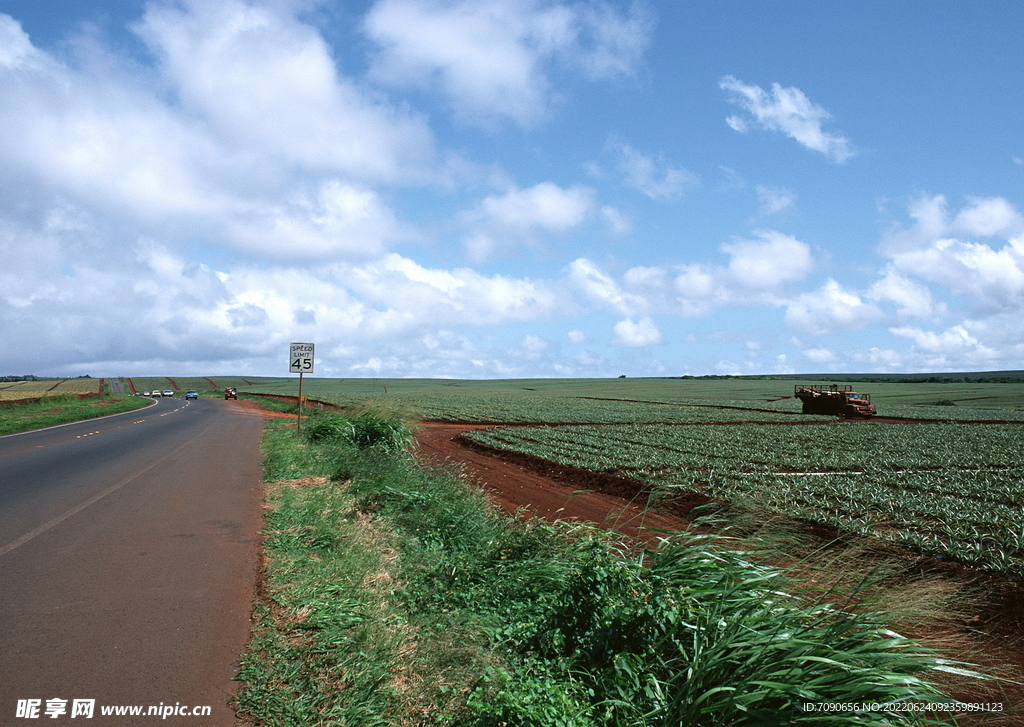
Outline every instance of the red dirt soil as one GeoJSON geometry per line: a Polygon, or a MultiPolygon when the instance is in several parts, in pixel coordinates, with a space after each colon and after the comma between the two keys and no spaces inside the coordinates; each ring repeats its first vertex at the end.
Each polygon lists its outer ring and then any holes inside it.
{"type": "Polygon", "coordinates": [[[232,400],[225,400],[226,403],[249,414],[263,416],[269,418],[296,420],[297,415],[273,411],[252,400],[238,399],[232,400]]]}
{"type": "MultiPolygon", "coordinates": [[[[420,459],[433,464],[453,466],[461,470],[486,491],[505,511],[514,512],[520,509],[545,519],[590,522],[635,538],[639,533],[644,540],[660,535],[657,530],[677,531],[688,527],[684,512],[656,513],[647,508],[646,498],[632,482],[615,476],[576,469],[515,453],[492,449],[461,436],[464,432],[491,427],[495,425],[430,423],[419,427],[416,433],[420,459]]],[[[707,503],[709,499],[696,496],[690,507],[707,503]]]]}

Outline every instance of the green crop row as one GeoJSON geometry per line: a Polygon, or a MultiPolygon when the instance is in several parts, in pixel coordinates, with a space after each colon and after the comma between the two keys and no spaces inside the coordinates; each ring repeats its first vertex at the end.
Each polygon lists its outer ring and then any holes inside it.
{"type": "Polygon", "coordinates": [[[713,426],[582,426],[491,429],[467,435],[480,442],[595,471],[611,472],[662,488],[666,492],[693,491],[778,512],[801,519],[893,540],[922,552],[944,556],[1006,572],[1024,572],[1024,428],[1012,426],[877,424],[868,425],[774,426],[749,424],[713,426]]]}
{"type": "MultiPolygon", "coordinates": [[[[670,402],[598,399],[586,397],[516,394],[498,394],[427,392],[404,392],[369,398],[354,394],[319,392],[315,388],[303,391],[305,395],[341,406],[396,412],[410,419],[506,423],[510,422],[563,423],[738,422],[754,421],[762,422],[827,421],[835,417],[799,414],[799,409],[787,411],[770,411],[762,402],[719,402],[713,405],[702,403],[692,405],[670,402]]],[[[245,387],[255,392],[263,389],[245,387]]]]}
{"type": "Polygon", "coordinates": [[[479,438],[497,441],[529,442],[570,453],[589,449],[604,458],[599,468],[630,469],[624,458],[634,458],[643,468],[682,465],[690,469],[726,468],[738,471],[777,471],[808,472],[928,469],[1024,468],[1024,428],[1014,425],[924,424],[887,424],[837,423],[828,425],[784,426],[750,424],[714,426],[616,425],[596,427],[576,426],[493,429],[480,433],[479,438]]]}

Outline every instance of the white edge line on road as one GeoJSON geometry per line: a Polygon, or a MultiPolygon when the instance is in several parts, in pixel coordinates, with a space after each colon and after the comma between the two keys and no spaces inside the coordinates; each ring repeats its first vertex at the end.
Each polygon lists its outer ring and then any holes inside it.
{"type": "Polygon", "coordinates": [[[0,548],[0,557],[28,542],[39,535],[58,525],[69,518],[144,474],[162,462],[190,445],[197,439],[205,435],[212,427],[212,425],[148,466],[116,484],[109,487],[61,515],[47,522],[12,542],[0,548]]]}
{"type": "Polygon", "coordinates": [[[0,439],[53,429],[78,424],[85,422],[97,421],[103,419],[141,411],[156,405],[157,403],[154,398],[150,404],[144,407],[123,412],[69,422],[62,424],[17,432],[5,435],[0,435],[0,439]]]}

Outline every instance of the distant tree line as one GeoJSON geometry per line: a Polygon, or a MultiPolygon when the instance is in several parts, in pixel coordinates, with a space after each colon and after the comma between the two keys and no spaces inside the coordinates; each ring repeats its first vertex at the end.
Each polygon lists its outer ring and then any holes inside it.
{"type": "Polygon", "coordinates": [[[966,383],[996,383],[1017,384],[1024,383],[1024,372],[1013,371],[1009,372],[985,372],[964,374],[830,374],[740,375],[715,375],[664,377],[671,379],[698,380],[793,380],[839,382],[876,382],[910,384],[923,383],[957,384],[966,383]]]}
{"type": "MultiPolygon", "coordinates": [[[[4,376],[0,376],[0,382],[36,381],[43,381],[63,379],[69,377],[43,377],[32,375],[6,375],[4,376]]],[[[85,374],[72,378],[87,379],[92,379],[91,375],[85,374]]]]}

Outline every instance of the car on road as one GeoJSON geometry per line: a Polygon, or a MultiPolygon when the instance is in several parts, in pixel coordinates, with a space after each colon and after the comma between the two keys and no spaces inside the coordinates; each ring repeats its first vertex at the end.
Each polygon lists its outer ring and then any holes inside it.
{"type": "Polygon", "coordinates": [[[165,397],[173,397],[175,393],[171,390],[164,390],[162,395],[165,397]]]}
{"type": "Polygon", "coordinates": [[[185,394],[185,398],[188,399],[198,399],[198,395],[197,391],[193,390],[188,390],[185,394]]]}
{"type": "Polygon", "coordinates": [[[151,396],[151,392],[149,391],[145,391],[140,395],[145,396],[151,396]]]}

